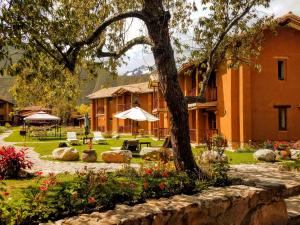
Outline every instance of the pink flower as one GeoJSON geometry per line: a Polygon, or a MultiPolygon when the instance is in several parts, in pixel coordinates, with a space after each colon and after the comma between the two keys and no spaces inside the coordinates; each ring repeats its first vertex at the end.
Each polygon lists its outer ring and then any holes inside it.
{"type": "Polygon", "coordinates": [[[43,172],[42,171],[38,171],[34,174],[37,176],[42,176],[43,172]]]}
{"type": "Polygon", "coordinates": [[[159,188],[162,190],[164,190],[166,185],[164,185],[166,184],[162,182],[159,184],[159,188]]]}
{"type": "Polygon", "coordinates": [[[91,204],[95,203],[96,201],[94,197],[89,197],[88,199],[88,203],[91,204]]]}
{"type": "Polygon", "coordinates": [[[43,185],[38,188],[42,191],[47,191],[48,189],[48,187],[43,185]]]}

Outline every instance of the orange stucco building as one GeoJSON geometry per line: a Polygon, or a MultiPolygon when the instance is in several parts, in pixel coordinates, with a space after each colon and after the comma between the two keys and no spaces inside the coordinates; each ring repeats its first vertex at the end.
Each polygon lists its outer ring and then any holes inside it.
{"type": "MultiPolygon", "coordinates": [[[[211,78],[205,94],[207,102],[203,103],[194,103],[188,104],[189,116],[189,122],[191,142],[198,144],[207,138],[217,133],[224,135],[228,142],[229,146],[235,147],[251,141],[261,142],[267,140],[300,140],[300,134],[300,26],[300,18],[290,13],[280,18],[276,34],[266,29],[264,33],[263,48],[260,55],[256,60],[256,64],[260,64],[262,68],[260,72],[251,67],[243,65],[237,69],[229,68],[224,65],[220,65],[211,78]]],[[[140,87],[139,92],[128,88],[133,85],[103,89],[89,96],[92,101],[92,126],[94,130],[123,132],[132,129],[131,124],[127,121],[116,120],[113,116],[116,112],[125,110],[132,106],[136,95],[139,99],[138,103],[147,111],[157,116],[159,121],[152,123],[145,123],[141,127],[159,138],[169,135],[170,121],[170,116],[160,90],[157,75],[152,73],[149,83],[135,84],[140,87]]],[[[197,96],[199,92],[199,85],[201,78],[198,65],[190,63],[182,66],[179,70],[178,77],[181,88],[185,96],[197,96]]]]}
{"type": "MultiPolygon", "coordinates": [[[[148,112],[151,112],[153,106],[152,103],[153,90],[148,87],[148,82],[142,83],[126,85],[115,87],[100,89],[99,91],[95,92],[88,96],[91,101],[91,122],[92,130],[96,130],[104,132],[115,133],[132,133],[137,129],[136,124],[133,124],[133,121],[127,119],[127,120],[118,119],[114,117],[115,114],[129,109],[135,106],[138,106],[148,112]]],[[[149,122],[138,122],[138,129],[143,129],[145,133],[152,134],[153,128],[153,124],[149,122]]]]}
{"type": "MultiPolygon", "coordinates": [[[[256,63],[261,65],[261,71],[259,72],[253,68],[248,66],[241,66],[237,69],[228,68],[227,66],[220,66],[210,80],[206,92],[207,103],[194,103],[188,105],[189,113],[189,124],[191,141],[195,143],[201,143],[205,138],[217,133],[224,135],[230,146],[236,147],[239,145],[255,141],[260,142],[267,140],[300,140],[300,69],[299,65],[300,59],[300,18],[290,13],[279,19],[279,25],[276,34],[266,30],[264,36],[263,50],[258,58],[256,63]]],[[[167,134],[169,129],[169,114],[158,87],[157,77],[153,74],[150,78],[149,86],[153,88],[154,92],[154,107],[152,112],[157,115],[160,119],[155,125],[155,129],[157,129],[156,136],[163,136],[167,134]]],[[[196,96],[199,92],[199,84],[201,81],[201,77],[198,72],[199,68],[194,64],[184,64],[179,70],[179,80],[181,88],[185,96],[196,96]],[[188,71],[190,75],[184,75],[188,71]]]]}

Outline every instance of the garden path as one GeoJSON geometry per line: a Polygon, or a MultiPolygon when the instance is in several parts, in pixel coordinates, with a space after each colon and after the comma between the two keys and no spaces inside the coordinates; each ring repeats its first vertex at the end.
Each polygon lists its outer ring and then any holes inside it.
{"type": "MultiPolygon", "coordinates": [[[[28,171],[30,172],[34,172],[41,171],[46,175],[50,173],[56,173],[54,174],[67,172],[74,173],[78,171],[86,169],[99,170],[103,170],[110,171],[122,168],[124,166],[123,164],[109,163],[93,163],[71,162],[64,162],[56,161],[42,160],[37,152],[34,151],[34,148],[29,147],[25,147],[28,148],[27,153],[27,159],[33,162],[33,167],[28,171]]],[[[4,139],[9,136],[12,132],[11,131],[7,131],[7,132],[0,134],[0,146],[2,146],[13,145],[17,143],[11,142],[6,142],[4,139]]],[[[133,168],[137,168],[140,166],[137,164],[130,164],[133,168]]],[[[19,149],[23,147],[14,146],[18,149],[19,149]]]]}

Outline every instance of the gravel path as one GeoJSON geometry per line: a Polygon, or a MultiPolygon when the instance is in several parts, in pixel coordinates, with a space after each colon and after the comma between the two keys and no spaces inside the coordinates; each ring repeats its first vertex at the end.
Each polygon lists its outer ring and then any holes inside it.
{"type": "MultiPolygon", "coordinates": [[[[58,174],[56,173],[62,173],[67,172],[74,173],[81,170],[86,169],[101,170],[105,170],[109,171],[116,170],[121,168],[125,165],[123,164],[109,163],[94,163],[72,162],[64,162],[56,161],[42,160],[37,152],[34,151],[34,148],[29,147],[27,151],[27,158],[31,161],[33,162],[33,166],[29,171],[29,172],[33,172],[42,171],[44,175],[45,174],[52,173],[58,174]]],[[[13,145],[17,143],[9,142],[5,142],[4,139],[9,136],[12,132],[13,131],[7,131],[7,132],[0,134],[0,146],[4,146],[13,145]]],[[[137,168],[140,166],[137,164],[131,164],[131,167],[137,168]]],[[[18,150],[22,147],[16,146],[15,146],[18,150]]]]}

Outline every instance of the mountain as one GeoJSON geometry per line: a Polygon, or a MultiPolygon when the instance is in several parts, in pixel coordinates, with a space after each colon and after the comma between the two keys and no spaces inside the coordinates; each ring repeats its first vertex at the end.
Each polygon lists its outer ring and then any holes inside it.
{"type": "Polygon", "coordinates": [[[139,75],[143,75],[150,74],[152,72],[152,68],[148,66],[143,65],[139,67],[134,69],[134,70],[128,71],[123,75],[125,76],[130,76],[139,75]]]}

